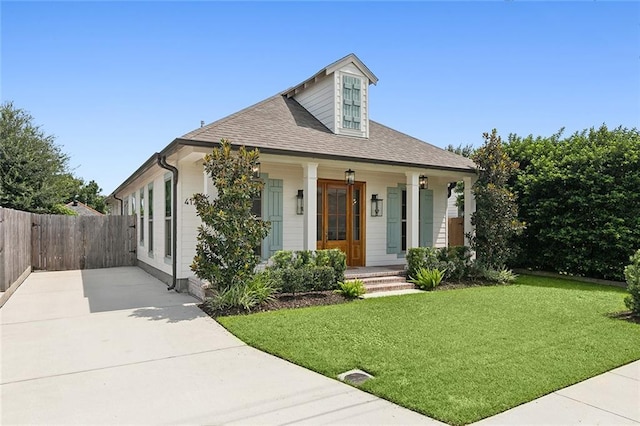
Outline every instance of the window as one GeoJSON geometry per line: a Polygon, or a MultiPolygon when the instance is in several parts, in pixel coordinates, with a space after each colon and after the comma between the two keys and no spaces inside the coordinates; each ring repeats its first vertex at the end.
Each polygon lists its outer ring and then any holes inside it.
{"type": "Polygon", "coordinates": [[[140,240],[140,245],[144,245],[144,213],[145,215],[144,208],[144,188],[140,188],[140,217],[139,221],[140,225],[139,224],[140,240]]]}
{"type": "MultiPolygon", "coordinates": [[[[262,218],[262,190],[255,198],[254,196],[252,206],[251,212],[254,216],[258,218],[262,218]]],[[[254,255],[261,257],[262,255],[262,244],[258,244],[254,249],[254,255]]]]}
{"type": "Polygon", "coordinates": [[[361,78],[344,75],[343,80],[343,128],[348,129],[360,130],[361,108],[361,78]]]}
{"type": "Polygon", "coordinates": [[[153,237],[153,183],[148,184],[148,215],[147,213],[148,221],[148,251],[151,256],[153,252],[153,242],[154,244],[153,237]]]}
{"type": "Polygon", "coordinates": [[[164,228],[165,236],[165,257],[172,257],[172,180],[168,179],[164,181],[165,199],[165,230],[164,228]]]}
{"type": "Polygon", "coordinates": [[[135,215],[136,213],[136,194],[135,192],[131,194],[131,207],[132,215],[135,215]]]}

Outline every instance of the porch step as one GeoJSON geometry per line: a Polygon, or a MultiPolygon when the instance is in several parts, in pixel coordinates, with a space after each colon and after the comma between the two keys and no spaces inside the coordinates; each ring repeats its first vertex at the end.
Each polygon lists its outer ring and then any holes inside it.
{"type": "Polygon", "coordinates": [[[360,279],[366,285],[364,286],[372,285],[385,284],[406,283],[406,280],[404,276],[394,275],[396,276],[384,276],[362,277],[354,278],[350,280],[360,279]]]}
{"type": "Polygon", "coordinates": [[[395,282],[386,283],[368,284],[365,281],[365,286],[367,293],[373,293],[393,291],[412,289],[416,289],[414,285],[405,281],[404,282],[400,281],[400,282],[397,281],[395,282]]]}
{"type": "Polygon", "coordinates": [[[404,267],[398,268],[377,268],[374,267],[370,268],[358,268],[348,269],[345,273],[345,279],[349,280],[356,279],[363,279],[385,277],[405,277],[406,273],[404,267]]]}

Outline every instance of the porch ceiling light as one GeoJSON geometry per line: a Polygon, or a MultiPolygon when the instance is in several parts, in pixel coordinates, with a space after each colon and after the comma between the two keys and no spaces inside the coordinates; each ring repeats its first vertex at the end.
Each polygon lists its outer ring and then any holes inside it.
{"type": "Polygon", "coordinates": [[[345,183],[349,185],[353,185],[355,181],[355,171],[354,171],[350,169],[346,171],[345,172],[345,183]]]}
{"type": "Polygon", "coordinates": [[[428,189],[428,177],[425,175],[420,175],[419,178],[419,188],[422,189],[428,189]]]}
{"type": "Polygon", "coordinates": [[[303,196],[303,190],[299,189],[296,196],[297,206],[296,211],[297,215],[301,215],[304,213],[303,196]]]}
{"type": "Polygon", "coordinates": [[[258,179],[260,178],[261,170],[261,166],[260,162],[256,162],[253,166],[252,170],[253,176],[254,179],[258,179]]]}
{"type": "Polygon", "coordinates": [[[379,199],[377,194],[372,194],[371,203],[371,216],[374,217],[382,217],[383,215],[383,199],[379,199]]]}

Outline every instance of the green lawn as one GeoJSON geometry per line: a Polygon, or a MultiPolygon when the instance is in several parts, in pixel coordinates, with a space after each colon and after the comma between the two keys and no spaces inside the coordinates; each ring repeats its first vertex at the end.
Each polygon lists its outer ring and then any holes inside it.
{"type": "Polygon", "coordinates": [[[624,310],[624,289],[546,278],[521,276],[514,285],[472,288],[356,301],[348,304],[269,312],[252,315],[220,318],[220,323],[250,345],[331,377],[354,368],[361,368],[377,377],[361,386],[366,391],[450,424],[466,424],[500,412],[558,389],[640,358],[640,325],[610,318],[606,314],[624,310]]]}

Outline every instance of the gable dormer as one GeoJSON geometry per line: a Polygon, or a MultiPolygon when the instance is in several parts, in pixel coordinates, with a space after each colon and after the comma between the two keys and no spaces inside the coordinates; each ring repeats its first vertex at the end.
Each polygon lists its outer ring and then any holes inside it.
{"type": "Polygon", "coordinates": [[[345,57],[324,68],[307,80],[284,93],[286,97],[292,97],[335,134],[367,138],[369,134],[369,124],[368,89],[370,84],[376,84],[378,79],[354,54],[350,54],[345,57]]]}

